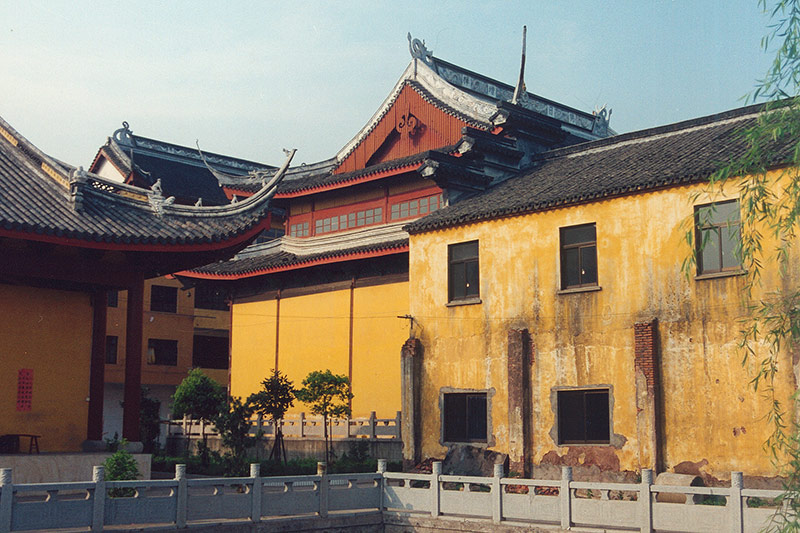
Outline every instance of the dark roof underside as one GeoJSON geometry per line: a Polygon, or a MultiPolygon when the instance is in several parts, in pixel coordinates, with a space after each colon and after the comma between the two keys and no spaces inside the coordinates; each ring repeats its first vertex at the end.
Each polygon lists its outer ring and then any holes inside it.
{"type": "Polygon", "coordinates": [[[140,169],[148,173],[146,177],[152,185],[158,178],[162,180],[162,188],[164,196],[175,196],[179,198],[202,199],[205,205],[221,205],[229,202],[216,177],[206,168],[170,160],[147,154],[134,152],[133,162],[140,169]]]}

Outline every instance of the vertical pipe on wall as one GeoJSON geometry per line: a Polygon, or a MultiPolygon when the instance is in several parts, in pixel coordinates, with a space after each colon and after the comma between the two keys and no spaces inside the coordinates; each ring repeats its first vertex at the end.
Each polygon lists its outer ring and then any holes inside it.
{"type": "MultiPolygon", "coordinates": [[[[354,331],[354,292],[356,279],[354,276],[351,281],[350,288],[349,324],[349,335],[348,358],[348,379],[352,393],[353,387],[353,353],[354,331]]],[[[352,414],[352,397],[348,399],[348,408],[352,414]]]]}
{"type": "Polygon", "coordinates": [[[93,320],[92,325],[92,342],[90,362],[89,387],[89,401],[87,417],[87,440],[96,441],[102,441],[103,419],[104,385],[105,351],[107,320],[107,294],[105,290],[97,290],[92,295],[93,320]]]}
{"type": "Polygon", "coordinates": [[[144,282],[143,278],[139,278],[128,287],[128,294],[126,324],[126,351],[123,412],[123,437],[130,442],[140,442],[140,414],[143,332],[144,282]]]}
{"type": "Polygon", "coordinates": [[[274,369],[275,371],[279,370],[279,337],[280,315],[281,289],[278,289],[276,295],[276,304],[275,335],[275,354],[274,369]]]}

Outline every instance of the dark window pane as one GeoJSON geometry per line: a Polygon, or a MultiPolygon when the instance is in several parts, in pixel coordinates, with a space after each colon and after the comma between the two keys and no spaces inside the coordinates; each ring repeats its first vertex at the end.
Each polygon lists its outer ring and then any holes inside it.
{"type": "Polygon", "coordinates": [[[738,201],[734,201],[732,202],[725,202],[714,204],[715,209],[712,210],[711,217],[712,222],[717,225],[729,223],[739,223],[739,210],[738,201]]]}
{"type": "Polygon", "coordinates": [[[118,303],[119,291],[108,291],[107,294],[107,306],[110,307],[114,307],[114,308],[118,307],[118,303]]]}
{"type": "Polygon", "coordinates": [[[474,241],[450,246],[450,259],[454,261],[477,257],[478,255],[478,242],[474,241]]]}
{"type": "Polygon", "coordinates": [[[226,301],[226,294],[224,290],[218,288],[213,285],[203,283],[195,287],[195,307],[201,309],[224,310],[228,310],[228,305],[226,301]]]}
{"type": "Polygon", "coordinates": [[[475,296],[479,295],[479,267],[477,261],[472,261],[465,263],[466,271],[466,282],[464,292],[465,296],[475,296]]]}
{"type": "Polygon", "coordinates": [[[739,226],[735,225],[721,227],[721,245],[722,269],[737,267],[741,264],[740,256],[740,241],[739,226]]]}
{"type": "Polygon", "coordinates": [[[714,272],[721,270],[720,257],[720,251],[719,234],[716,228],[701,230],[702,247],[701,262],[702,272],[714,272]]]}
{"type": "Polygon", "coordinates": [[[590,443],[609,443],[610,437],[609,390],[575,390],[573,391],[559,391],[557,395],[558,424],[559,444],[590,443]]]}
{"type": "Polygon", "coordinates": [[[466,395],[462,394],[446,394],[444,397],[444,440],[450,442],[462,441],[465,440],[467,430],[466,407],[466,395]]]}
{"type": "Polygon", "coordinates": [[[173,313],[177,312],[177,287],[154,285],[151,288],[151,295],[150,310],[153,311],[168,312],[173,313]]]}
{"type": "Polygon", "coordinates": [[[226,331],[224,334],[212,336],[213,335],[195,335],[193,343],[193,367],[216,369],[227,369],[229,364],[229,340],[226,331]]]}
{"type": "Polygon", "coordinates": [[[463,263],[459,263],[451,266],[451,271],[450,288],[451,286],[450,297],[451,300],[464,298],[466,295],[466,270],[463,263]]]}
{"type": "Polygon", "coordinates": [[[468,421],[466,439],[472,441],[481,440],[486,440],[487,432],[487,403],[485,394],[479,395],[469,395],[467,398],[467,417],[468,421]]]}
{"type": "Polygon", "coordinates": [[[602,391],[588,392],[588,390],[585,395],[586,429],[586,441],[608,441],[610,437],[609,412],[609,406],[608,391],[602,391]]]}
{"type": "Polygon", "coordinates": [[[117,364],[118,348],[118,336],[106,336],[105,355],[105,364],[117,364]]]}
{"type": "Polygon", "coordinates": [[[176,366],[178,353],[177,340],[159,339],[148,339],[148,364],[159,365],[176,366]]]}
{"type": "Polygon", "coordinates": [[[563,288],[577,286],[581,284],[579,257],[579,249],[577,248],[565,249],[562,256],[563,265],[562,266],[564,278],[563,288]]]}
{"type": "Polygon", "coordinates": [[[565,228],[562,229],[562,245],[569,245],[581,243],[594,242],[596,239],[596,231],[594,223],[587,225],[565,228]]]}
{"type": "Polygon", "coordinates": [[[596,246],[587,246],[580,248],[581,266],[581,284],[584,285],[597,283],[597,267],[596,246]]]}

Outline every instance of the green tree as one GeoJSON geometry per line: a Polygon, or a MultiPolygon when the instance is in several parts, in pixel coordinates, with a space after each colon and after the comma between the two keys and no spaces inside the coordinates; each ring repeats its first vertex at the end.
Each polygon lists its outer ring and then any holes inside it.
{"type": "Polygon", "coordinates": [[[213,422],[220,435],[222,443],[229,451],[227,455],[229,466],[234,470],[233,475],[246,475],[246,451],[258,440],[259,436],[253,437],[249,436],[251,429],[251,419],[255,408],[249,400],[243,402],[239,397],[228,397],[225,407],[213,417],[213,422]]]}
{"type": "Polygon", "coordinates": [[[160,408],[161,402],[157,399],[149,396],[149,389],[142,387],[140,405],[140,435],[143,446],[144,453],[154,453],[158,447],[158,440],[160,432],[160,408]]]}
{"type": "MultiPolygon", "coordinates": [[[[172,398],[173,402],[172,408],[174,417],[180,418],[186,415],[212,423],[214,419],[226,406],[226,396],[225,389],[205,374],[199,369],[195,368],[189,371],[188,375],[178,386],[172,398]]],[[[202,442],[200,449],[200,454],[203,465],[208,467],[208,454],[207,439],[204,426],[202,426],[201,436],[202,442]]]]}
{"type": "Polygon", "coordinates": [[[275,438],[269,460],[281,460],[286,465],[286,456],[281,423],[286,413],[294,404],[295,394],[293,383],[277,369],[273,369],[271,375],[262,381],[262,390],[248,397],[256,412],[271,420],[275,429],[275,438]]]}
{"type": "Polygon", "coordinates": [[[330,462],[330,450],[328,426],[328,418],[333,417],[350,416],[349,400],[353,397],[350,387],[349,379],[343,375],[335,375],[329,369],[324,371],[313,371],[302,381],[303,387],[295,392],[298,400],[309,405],[312,413],[323,417],[323,427],[325,443],[325,455],[326,461],[330,462]]]}
{"type": "MultiPolygon", "coordinates": [[[[136,480],[140,474],[136,460],[131,453],[126,450],[127,441],[124,438],[115,452],[104,461],[105,475],[105,479],[109,481],[126,480],[136,480]]],[[[135,493],[134,488],[117,488],[108,490],[109,497],[132,497],[135,493]]]]}
{"type": "MultiPolygon", "coordinates": [[[[746,148],[741,155],[723,165],[710,179],[711,191],[728,184],[737,184],[741,214],[741,240],[740,257],[746,278],[743,294],[747,312],[742,324],[740,346],[743,351],[743,364],[755,363],[756,372],[750,384],[757,390],[763,391],[770,400],[768,418],[774,429],[767,445],[787,481],[783,498],[785,503],[776,514],[769,531],[800,531],[800,432],[775,390],[780,354],[785,350],[797,350],[800,345],[800,289],[791,281],[796,274],[790,255],[800,220],[800,89],[800,0],[759,0],[759,6],[772,17],[771,31],[762,40],[763,50],[776,53],[770,68],[749,97],[750,101],[767,99],[764,110],[753,125],[741,131],[746,148]],[[775,264],[779,264],[780,288],[758,298],[753,298],[753,289],[760,286],[761,276],[766,264],[771,268],[775,264]],[[765,248],[765,242],[777,242],[775,248],[765,248]],[[768,346],[766,353],[757,351],[757,346],[768,346]]],[[[796,394],[790,407],[794,414],[798,412],[796,394]]],[[[692,235],[687,233],[687,240],[692,243],[692,235]]]]}

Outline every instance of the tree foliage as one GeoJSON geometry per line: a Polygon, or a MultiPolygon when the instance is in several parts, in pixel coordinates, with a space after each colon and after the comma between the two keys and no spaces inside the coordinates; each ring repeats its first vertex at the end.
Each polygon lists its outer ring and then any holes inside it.
{"type": "MultiPolygon", "coordinates": [[[[105,479],[109,481],[126,480],[136,480],[140,474],[136,460],[131,453],[126,450],[127,441],[124,438],[115,452],[104,461],[105,475],[105,479]]],[[[108,491],[109,497],[132,497],[135,493],[135,489],[131,488],[115,488],[108,491]]]]}
{"type": "Polygon", "coordinates": [[[237,397],[229,397],[224,408],[213,418],[213,422],[220,435],[222,443],[230,452],[233,456],[244,458],[248,448],[255,444],[257,437],[249,436],[251,429],[251,418],[254,412],[254,406],[249,402],[237,397]]]}
{"type": "MultiPolygon", "coordinates": [[[[710,179],[712,193],[722,186],[737,184],[741,214],[741,246],[739,253],[745,275],[743,298],[746,308],[741,330],[740,344],[743,354],[743,364],[753,363],[756,369],[751,384],[755,390],[763,391],[771,403],[768,416],[773,431],[766,445],[779,465],[786,481],[782,504],[768,530],[773,531],[800,531],[798,516],[800,506],[800,433],[793,417],[797,411],[797,396],[793,398],[790,417],[775,389],[780,363],[787,364],[780,354],[800,347],[800,293],[796,281],[797,272],[790,255],[800,222],[800,74],[800,0],[759,0],[759,6],[771,16],[770,32],[762,40],[762,49],[775,54],[771,67],[749,96],[750,101],[766,99],[764,111],[753,124],[742,132],[745,149],[743,153],[721,167],[710,179]],[[775,264],[780,278],[777,289],[754,298],[753,289],[760,287],[764,268],[774,269],[775,264]]],[[[690,244],[693,236],[687,234],[690,244]]]]}
{"type": "Polygon", "coordinates": [[[343,375],[335,375],[329,369],[324,371],[312,371],[303,381],[303,388],[296,391],[296,398],[309,406],[312,413],[323,417],[324,434],[326,450],[326,461],[330,461],[330,452],[328,428],[328,418],[333,417],[350,416],[349,400],[353,397],[350,387],[349,379],[343,375]]]}
{"type": "Polygon", "coordinates": [[[248,399],[254,407],[254,411],[271,420],[277,425],[284,417],[289,408],[293,407],[295,396],[295,392],[293,384],[288,378],[277,369],[273,369],[272,374],[262,381],[262,389],[258,392],[251,395],[248,399]]]}
{"type": "Polygon", "coordinates": [[[195,368],[190,371],[188,375],[177,387],[173,397],[172,413],[174,417],[179,418],[188,415],[194,418],[210,421],[224,408],[226,396],[225,389],[205,374],[199,369],[195,368]]]}

